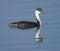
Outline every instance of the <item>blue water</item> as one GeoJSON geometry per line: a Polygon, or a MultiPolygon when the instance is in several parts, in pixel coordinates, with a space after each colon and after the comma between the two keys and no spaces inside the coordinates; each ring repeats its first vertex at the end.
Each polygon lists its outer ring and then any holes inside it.
{"type": "Polygon", "coordinates": [[[0,51],[60,51],[60,0],[0,0],[0,51]],[[25,30],[16,29],[12,28],[12,29],[8,27],[8,24],[12,22],[19,21],[24,21],[22,20],[29,21],[37,21],[35,20],[34,11],[35,9],[39,7],[42,8],[44,10],[44,14],[41,15],[42,26],[40,34],[43,39],[43,42],[36,42],[35,37],[36,32],[36,28],[25,30]]]}

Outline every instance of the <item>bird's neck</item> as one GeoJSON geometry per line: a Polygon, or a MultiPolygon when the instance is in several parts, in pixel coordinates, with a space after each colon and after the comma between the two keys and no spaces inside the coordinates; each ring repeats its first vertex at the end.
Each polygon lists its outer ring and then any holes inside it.
{"type": "Polygon", "coordinates": [[[38,13],[35,12],[36,20],[37,20],[37,24],[40,26],[41,25],[41,21],[38,13]]]}

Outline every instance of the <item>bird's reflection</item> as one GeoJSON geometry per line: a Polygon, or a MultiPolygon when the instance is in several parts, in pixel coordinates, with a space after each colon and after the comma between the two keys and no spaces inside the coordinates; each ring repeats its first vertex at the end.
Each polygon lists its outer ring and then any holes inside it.
{"type": "Polygon", "coordinates": [[[42,38],[40,34],[41,28],[42,27],[37,27],[36,33],[35,38],[36,36],[36,41],[38,42],[42,42],[42,38]]]}
{"type": "MultiPolygon", "coordinates": [[[[36,31],[35,37],[37,42],[42,42],[42,38],[40,34],[41,28],[40,26],[36,26],[38,27],[34,27],[32,28],[37,28],[36,31]]],[[[12,27],[8,26],[11,28],[13,28],[22,29],[19,27],[14,27],[16,26],[12,27]]],[[[28,28],[24,28],[21,30],[31,29],[33,29],[29,27],[28,28]]]]}

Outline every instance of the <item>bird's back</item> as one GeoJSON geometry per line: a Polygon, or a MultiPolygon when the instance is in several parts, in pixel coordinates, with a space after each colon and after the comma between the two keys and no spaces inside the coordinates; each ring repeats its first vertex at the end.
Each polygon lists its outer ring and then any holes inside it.
{"type": "Polygon", "coordinates": [[[15,22],[10,24],[9,27],[14,27],[22,29],[32,28],[37,26],[37,23],[36,22],[26,21],[21,21],[19,22],[15,22]]]}

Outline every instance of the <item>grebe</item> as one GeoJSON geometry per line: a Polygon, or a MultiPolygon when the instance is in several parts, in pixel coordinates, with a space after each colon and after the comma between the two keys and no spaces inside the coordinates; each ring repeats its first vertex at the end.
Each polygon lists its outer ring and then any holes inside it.
{"type": "Polygon", "coordinates": [[[17,28],[24,29],[31,28],[39,26],[40,28],[41,24],[41,21],[39,17],[39,15],[44,11],[40,8],[37,8],[35,11],[35,15],[37,22],[26,21],[14,22],[9,24],[9,27],[13,28],[17,28]]]}

